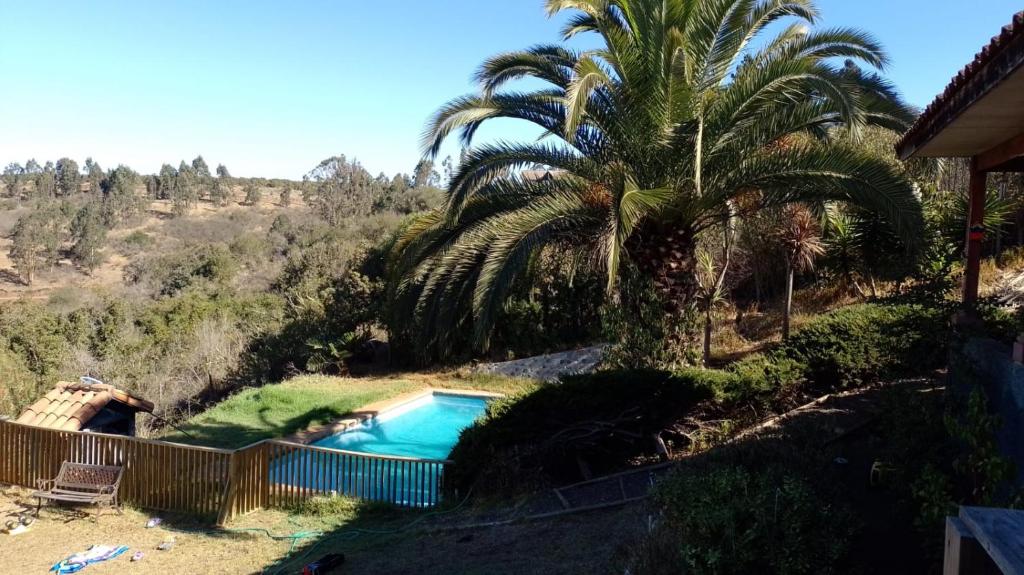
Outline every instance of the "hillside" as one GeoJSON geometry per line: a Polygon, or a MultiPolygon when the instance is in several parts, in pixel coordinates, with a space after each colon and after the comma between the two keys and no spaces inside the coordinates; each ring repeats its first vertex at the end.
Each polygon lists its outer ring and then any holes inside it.
{"type": "Polygon", "coordinates": [[[160,419],[183,419],[210,402],[244,387],[277,381],[300,372],[342,373],[349,359],[383,331],[379,325],[383,269],[380,249],[408,217],[434,206],[441,195],[435,173],[421,168],[418,180],[406,175],[373,177],[356,162],[337,156],[320,163],[302,182],[231,177],[221,165],[213,177],[201,157],[176,169],[166,165],[159,175],[141,175],[125,167],[79,175],[71,159],[4,173],[0,210],[0,414],[14,414],[58,382],[87,374],[155,401],[160,419]]]}
{"type": "Polygon", "coordinates": [[[10,255],[13,229],[19,218],[32,208],[23,206],[0,212],[0,302],[24,298],[45,299],[64,289],[94,289],[117,290],[123,286],[125,268],[145,256],[155,253],[170,253],[187,244],[211,241],[231,242],[246,234],[265,234],[276,217],[283,215],[301,220],[311,217],[310,210],[300,197],[293,198],[289,207],[282,206],[277,198],[265,194],[258,205],[251,206],[236,202],[224,207],[218,207],[208,200],[201,200],[184,215],[175,217],[171,200],[153,200],[145,215],[129,225],[112,230],[107,236],[108,242],[100,251],[101,262],[95,270],[85,271],[68,259],[62,258],[52,267],[42,269],[34,279],[32,285],[26,285],[19,275],[10,255]]]}

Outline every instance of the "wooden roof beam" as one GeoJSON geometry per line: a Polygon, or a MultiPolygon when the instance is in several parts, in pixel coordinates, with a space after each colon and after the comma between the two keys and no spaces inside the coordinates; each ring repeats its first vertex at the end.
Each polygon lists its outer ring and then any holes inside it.
{"type": "Polygon", "coordinates": [[[1017,171],[1021,171],[1021,163],[1017,160],[1024,156],[1024,134],[1020,134],[977,156],[977,169],[984,172],[1017,171]]]}

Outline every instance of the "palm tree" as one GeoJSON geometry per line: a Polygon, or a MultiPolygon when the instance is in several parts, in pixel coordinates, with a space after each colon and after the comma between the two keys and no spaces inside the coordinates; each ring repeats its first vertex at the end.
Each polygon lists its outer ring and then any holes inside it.
{"type": "Polygon", "coordinates": [[[789,339],[795,271],[806,271],[813,268],[815,258],[825,253],[825,248],[821,240],[821,232],[819,224],[814,215],[806,207],[794,205],[787,208],[783,226],[778,233],[778,238],[786,254],[786,279],[785,302],[783,321],[783,339],[789,339]]]}
{"type": "Polygon", "coordinates": [[[839,57],[880,69],[887,63],[883,49],[868,35],[852,29],[810,30],[818,14],[811,0],[546,0],[549,15],[569,12],[563,38],[592,33],[601,41],[598,49],[579,51],[560,45],[544,45],[492,57],[477,71],[480,92],[454,99],[435,113],[424,133],[426,156],[435,158],[445,140],[457,131],[468,150],[450,185],[444,207],[413,222],[396,242],[393,263],[393,324],[416,332],[418,347],[442,353],[470,326],[475,343],[485,349],[497,311],[508,297],[511,284],[538,251],[547,247],[568,251],[579,264],[602,270],[613,295],[625,260],[650,282],[666,313],[673,317],[691,305],[695,292],[696,242],[701,233],[743,215],[743,209],[762,209],[808,200],[850,202],[877,211],[902,234],[911,238],[921,222],[919,205],[909,185],[892,166],[851,146],[827,141],[837,131],[854,134],[869,124],[902,131],[914,117],[885,80],[856,66],[832,64],[839,57]],[[507,117],[537,125],[545,137],[537,142],[502,142],[473,146],[474,136],[482,124],[507,117]],[[521,176],[521,169],[537,164],[548,166],[556,177],[537,180],[521,176]],[[509,89],[509,83],[524,78],[543,81],[546,86],[526,92],[509,89]],[[787,19],[796,21],[771,38],[761,39],[767,27],[787,19]]]}

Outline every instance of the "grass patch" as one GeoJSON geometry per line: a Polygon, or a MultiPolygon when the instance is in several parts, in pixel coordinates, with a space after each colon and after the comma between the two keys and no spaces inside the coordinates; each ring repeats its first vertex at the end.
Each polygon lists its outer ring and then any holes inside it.
{"type": "Polygon", "coordinates": [[[489,375],[460,376],[456,374],[411,374],[388,377],[346,378],[322,376],[300,376],[282,383],[243,390],[178,426],[185,433],[172,429],[160,438],[169,441],[225,448],[236,448],[262,440],[290,435],[314,425],[328,423],[367,404],[428,387],[455,389],[460,388],[505,393],[515,393],[535,387],[535,382],[489,375]]]}

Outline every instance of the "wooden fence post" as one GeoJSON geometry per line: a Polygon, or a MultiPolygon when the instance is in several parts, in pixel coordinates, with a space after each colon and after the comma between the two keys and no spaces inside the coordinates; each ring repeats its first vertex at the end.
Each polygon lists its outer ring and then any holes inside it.
{"type": "Polygon", "coordinates": [[[227,483],[224,488],[224,493],[217,519],[217,526],[224,526],[229,519],[233,516],[233,509],[239,483],[238,474],[238,464],[239,452],[230,453],[227,477],[227,483]]]}

